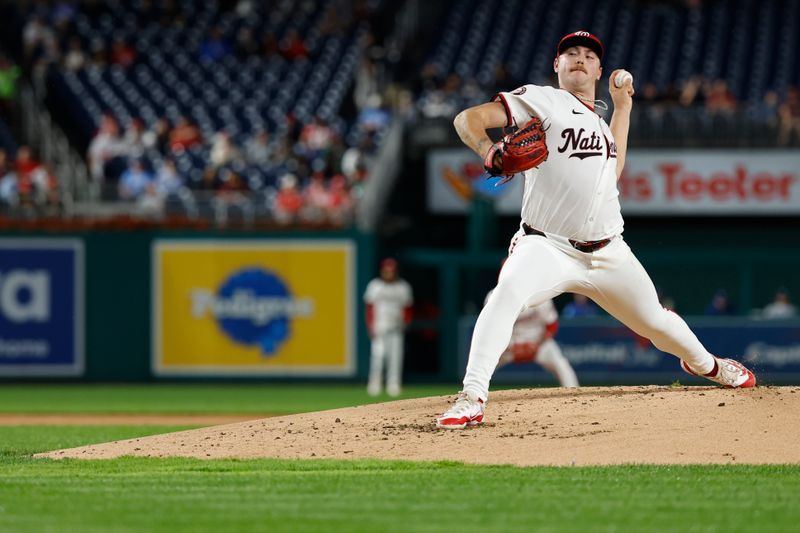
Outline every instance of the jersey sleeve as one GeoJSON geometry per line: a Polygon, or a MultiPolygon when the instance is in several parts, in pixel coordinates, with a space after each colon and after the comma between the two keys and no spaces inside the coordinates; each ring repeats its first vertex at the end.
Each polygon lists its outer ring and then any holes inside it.
{"type": "Polygon", "coordinates": [[[374,280],[369,282],[365,291],[364,298],[365,303],[370,304],[374,304],[376,299],[376,295],[378,288],[376,281],[374,280]]]}
{"type": "Polygon", "coordinates": [[[411,287],[407,282],[404,282],[403,289],[403,296],[402,294],[403,302],[403,306],[411,306],[413,303],[413,295],[411,287]]]}
{"type": "Polygon", "coordinates": [[[506,111],[507,122],[506,126],[510,127],[515,125],[520,126],[529,121],[533,116],[537,116],[544,122],[551,115],[554,105],[554,92],[553,88],[533,85],[525,85],[510,92],[499,92],[492,97],[492,101],[498,101],[502,103],[506,111]]]}

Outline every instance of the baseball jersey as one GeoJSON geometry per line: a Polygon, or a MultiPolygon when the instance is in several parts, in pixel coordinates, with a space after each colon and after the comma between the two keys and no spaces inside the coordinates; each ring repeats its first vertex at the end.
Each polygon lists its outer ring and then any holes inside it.
{"type": "Polygon", "coordinates": [[[601,117],[574,95],[565,90],[533,85],[525,85],[511,92],[500,92],[492,98],[505,106],[509,126],[522,126],[535,115],[542,119],[549,156],[539,167],[524,172],[524,191],[521,215],[522,221],[539,230],[579,241],[594,241],[620,234],[623,228],[616,174],[616,145],[609,127],[601,117]]]}
{"type": "MultiPolygon", "coordinates": [[[[545,333],[547,325],[551,324],[558,321],[558,313],[551,299],[537,306],[523,308],[518,317],[513,327],[512,334],[509,344],[524,342],[530,342],[539,343],[543,337],[545,333]]],[[[487,301],[492,292],[491,290],[486,297],[487,301]]]]}
{"type": "Polygon", "coordinates": [[[373,306],[373,328],[375,335],[402,329],[404,325],[404,309],[413,303],[411,287],[405,280],[399,278],[391,282],[387,282],[380,278],[375,278],[369,282],[364,295],[364,301],[373,306]]]}

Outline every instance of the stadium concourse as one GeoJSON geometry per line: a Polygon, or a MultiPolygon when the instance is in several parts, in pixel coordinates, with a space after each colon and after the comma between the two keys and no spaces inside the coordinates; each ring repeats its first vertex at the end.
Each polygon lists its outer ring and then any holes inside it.
{"type": "MultiPolygon", "coordinates": [[[[413,122],[453,117],[457,111],[524,83],[553,83],[548,67],[551,41],[571,27],[589,23],[606,41],[609,65],[625,64],[637,77],[637,100],[632,120],[631,144],[643,146],[797,146],[800,141],[800,81],[792,39],[798,16],[797,2],[652,2],[503,2],[468,0],[427,6],[413,0],[396,3],[368,0],[340,3],[329,0],[267,4],[249,1],[189,2],[125,1],[7,3],[3,8],[5,67],[36,95],[28,104],[46,109],[67,135],[68,145],[56,152],[50,144],[34,147],[30,164],[19,160],[38,131],[19,122],[33,120],[29,112],[5,117],[18,131],[0,133],[5,156],[0,155],[0,210],[23,219],[57,213],[122,213],[143,218],[176,215],[224,224],[268,219],[278,225],[303,223],[343,226],[351,224],[390,122],[401,120],[413,122]],[[420,26],[422,16],[441,21],[439,33],[420,26]],[[87,202],[116,205],[118,209],[86,208],[87,202]],[[410,33],[419,30],[422,38],[411,45],[410,33]],[[579,17],[567,21],[571,9],[579,17]]],[[[11,107],[12,93],[2,106],[7,112],[11,107]]]]}

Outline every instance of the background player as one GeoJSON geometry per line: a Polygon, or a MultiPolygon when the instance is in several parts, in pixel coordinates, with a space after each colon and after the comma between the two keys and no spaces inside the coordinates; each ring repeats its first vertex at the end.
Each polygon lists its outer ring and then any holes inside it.
{"type": "Polygon", "coordinates": [[[520,230],[513,236],[509,256],[500,273],[498,284],[479,316],[475,327],[463,388],[453,407],[436,420],[439,427],[455,429],[482,422],[491,377],[511,336],[513,324],[523,304],[535,305],[566,291],[584,294],[641,336],[648,338],[658,349],[679,356],[684,371],[702,376],[728,387],[754,387],[756,377],[740,363],[711,355],[679,316],[661,307],[651,279],[622,238],[623,227],[617,182],[624,168],[633,92],[632,78],[628,78],[619,88],[614,85],[617,70],[610,75],[609,89],[615,107],[609,126],[594,112],[596,84],[602,75],[603,46],[599,39],[586,31],[570,33],[559,42],[552,69],[558,74],[559,89],[528,84],[509,93],[501,92],[489,102],[458,113],[454,123],[461,140],[481,157],[497,149],[490,167],[502,169],[502,148],[495,147],[485,131],[490,128],[520,126],[537,116],[545,126],[548,158],[537,167],[526,171],[520,230]]]}
{"type": "Polygon", "coordinates": [[[413,297],[410,285],[398,276],[398,265],[395,259],[387,258],[381,262],[379,277],[370,281],[363,296],[366,304],[366,322],[371,341],[371,356],[367,392],[374,397],[382,392],[384,368],[386,376],[386,392],[391,396],[397,396],[401,393],[404,335],[405,327],[411,322],[413,297]]]}
{"type": "MultiPolygon", "coordinates": [[[[500,357],[497,368],[516,363],[536,362],[556,377],[562,387],[578,387],[579,384],[574,370],[553,338],[558,330],[558,313],[552,301],[548,300],[537,306],[533,307],[525,307],[520,313],[514,325],[509,345],[500,357]]],[[[487,294],[486,301],[491,296],[492,290],[487,294]]]]}

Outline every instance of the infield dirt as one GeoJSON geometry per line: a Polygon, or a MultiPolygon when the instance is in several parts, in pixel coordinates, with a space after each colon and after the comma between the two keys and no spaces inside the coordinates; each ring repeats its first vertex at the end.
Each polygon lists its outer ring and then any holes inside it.
{"type": "Polygon", "coordinates": [[[744,390],[729,390],[712,387],[639,386],[568,389],[534,389],[494,391],[487,406],[485,424],[464,430],[444,430],[435,428],[434,419],[449,407],[454,397],[431,397],[240,422],[205,428],[42,453],[35,457],[97,459],[129,456],[218,458],[303,458],[433,460],[449,460],[483,464],[546,465],[800,463],[800,387],[760,387],[744,390]]]}

